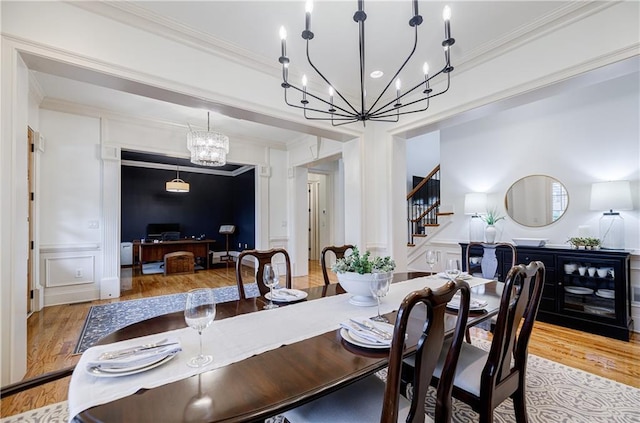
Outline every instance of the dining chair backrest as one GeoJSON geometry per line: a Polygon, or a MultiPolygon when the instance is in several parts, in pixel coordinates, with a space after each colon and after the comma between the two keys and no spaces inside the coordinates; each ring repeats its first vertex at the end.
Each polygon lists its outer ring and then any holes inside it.
{"type": "MultiPolygon", "coordinates": [[[[238,257],[236,263],[236,280],[240,299],[245,299],[246,297],[242,272],[243,259],[247,257],[253,257],[256,261],[255,277],[258,288],[261,295],[265,295],[270,290],[263,282],[264,265],[273,263],[275,267],[279,264],[272,261],[275,255],[283,255],[286,274],[285,279],[285,284],[286,288],[292,288],[291,269],[290,259],[286,249],[276,248],[274,249],[262,251],[258,250],[246,250],[241,252],[238,257]]],[[[282,276],[280,273],[280,280],[282,280],[282,276]]]]}
{"type": "MultiPolygon", "coordinates": [[[[471,261],[472,247],[481,247],[483,250],[483,255],[485,250],[486,250],[487,244],[480,242],[471,242],[467,245],[466,254],[466,268],[469,273],[471,273],[471,268],[472,264],[471,261]]],[[[504,242],[499,243],[491,244],[491,248],[496,249],[503,247],[511,251],[511,259],[510,263],[513,267],[517,262],[517,251],[514,245],[510,243],[504,242]]],[[[499,277],[497,280],[504,281],[504,275],[500,275],[500,269],[496,268],[497,272],[496,272],[499,277]]],[[[494,278],[497,274],[489,275],[484,275],[484,270],[485,266],[483,264],[483,277],[490,278],[494,278]]],[[[495,265],[497,266],[498,263],[496,259],[495,265]]]]}
{"type": "Polygon", "coordinates": [[[494,330],[492,343],[488,352],[474,345],[465,344],[462,349],[454,381],[453,396],[471,406],[479,415],[479,421],[483,423],[493,421],[494,408],[510,397],[513,401],[513,405],[517,423],[524,423],[528,421],[526,407],[526,373],[528,344],[539,306],[545,277],[545,268],[543,262],[535,261],[526,266],[522,264],[513,266],[508,273],[503,288],[500,305],[494,330]]]}
{"type": "Polygon", "coordinates": [[[449,422],[451,417],[451,397],[454,374],[463,339],[469,312],[470,296],[469,285],[463,281],[450,281],[441,287],[434,290],[427,288],[410,293],[402,302],[397,314],[389,360],[387,380],[380,423],[396,423],[398,418],[399,399],[403,362],[405,351],[405,336],[411,313],[417,305],[424,304],[426,308],[423,333],[418,341],[415,359],[415,371],[412,384],[413,392],[409,414],[406,422],[421,423],[425,421],[425,405],[427,391],[444,342],[446,312],[446,305],[457,292],[461,294],[460,306],[451,346],[447,355],[442,377],[437,389],[435,417],[435,422],[449,422]]]}
{"type": "Polygon", "coordinates": [[[481,386],[488,390],[494,391],[509,378],[521,378],[523,384],[526,368],[528,344],[540,303],[545,275],[545,268],[543,262],[535,261],[526,266],[521,264],[512,267],[507,275],[503,289],[500,306],[496,321],[492,342],[487,361],[482,373],[481,386]]]}
{"type": "Polygon", "coordinates": [[[344,257],[346,252],[353,249],[354,245],[344,245],[340,246],[328,246],[322,249],[321,255],[320,262],[325,285],[329,285],[331,282],[329,278],[327,266],[327,253],[332,252],[335,256],[336,260],[344,257]]]}

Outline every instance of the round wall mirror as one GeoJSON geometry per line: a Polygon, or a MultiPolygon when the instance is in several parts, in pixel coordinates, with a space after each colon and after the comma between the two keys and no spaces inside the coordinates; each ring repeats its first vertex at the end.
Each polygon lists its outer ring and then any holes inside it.
{"type": "Polygon", "coordinates": [[[567,209],[569,200],[567,190],[560,181],[545,175],[529,175],[515,182],[508,190],[505,197],[505,205],[507,213],[514,221],[522,225],[532,227],[542,227],[550,224],[561,218],[567,209]]]}

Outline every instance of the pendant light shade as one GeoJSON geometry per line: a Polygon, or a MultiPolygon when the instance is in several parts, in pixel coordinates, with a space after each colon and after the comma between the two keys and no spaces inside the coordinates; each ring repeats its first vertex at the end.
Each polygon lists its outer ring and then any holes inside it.
{"type": "Polygon", "coordinates": [[[184,193],[189,192],[190,188],[190,184],[179,178],[179,166],[177,169],[177,175],[175,179],[166,182],[166,192],[177,192],[184,193]]]}

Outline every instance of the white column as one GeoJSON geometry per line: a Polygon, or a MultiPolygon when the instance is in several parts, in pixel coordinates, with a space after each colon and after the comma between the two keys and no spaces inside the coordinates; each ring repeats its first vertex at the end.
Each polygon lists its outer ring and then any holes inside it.
{"type": "Polygon", "coordinates": [[[120,296],[120,217],[121,213],[120,168],[120,148],[112,146],[102,146],[102,153],[103,166],[102,171],[103,182],[102,209],[102,258],[102,277],[100,281],[100,299],[116,298],[120,296]]]}

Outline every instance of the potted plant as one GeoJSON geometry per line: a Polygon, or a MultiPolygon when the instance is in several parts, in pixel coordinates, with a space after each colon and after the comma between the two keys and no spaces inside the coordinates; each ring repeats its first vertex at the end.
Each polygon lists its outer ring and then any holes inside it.
{"type": "Polygon", "coordinates": [[[370,288],[371,284],[374,279],[374,273],[383,274],[385,277],[392,278],[392,272],[395,268],[395,262],[389,256],[372,258],[368,250],[362,255],[356,246],[354,247],[351,254],[342,258],[337,260],[332,269],[337,275],[339,283],[346,291],[352,295],[349,301],[353,304],[364,306],[372,306],[377,304],[371,293],[370,288]]]}
{"type": "Polygon", "coordinates": [[[485,239],[487,243],[494,243],[496,237],[497,231],[494,225],[499,221],[505,219],[505,216],[500,216],[495,208],[494,209],[488,210],[485,216],[482,216],[483,221],[488,225],[485,229],[485,239]]]}
{"type": "Polygon", "coordinates": [[[586,238],[578,237],[572,237],[567,240],[567,241],[571,246],[571,248],[576,249],[585,249],[587,244],[586,238]]]}
{"type": "Polygon", "coordinates": [[[585,244],[587,249],[598,250],[600,247],[600,241],[598,238],[588,237],[584,238],[585,244]]]}

